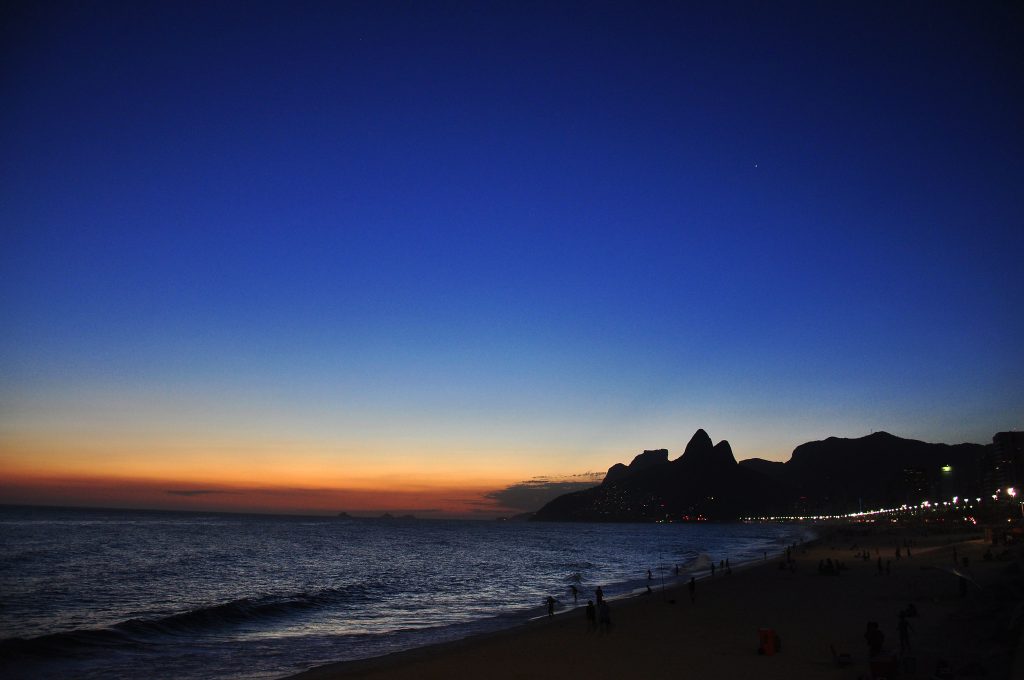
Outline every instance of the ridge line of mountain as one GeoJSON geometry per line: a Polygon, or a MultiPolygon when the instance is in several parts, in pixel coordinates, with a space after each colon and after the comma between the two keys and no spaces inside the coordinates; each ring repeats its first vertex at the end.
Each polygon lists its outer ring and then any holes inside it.
{"type": "Polygon", "coordinates": [[[610,467],[601,485],[554,498],[534,515],[537,520],[582,521],[697,521],[705,519],[731,520],[743,516],[774,514],[844,513],[868,507],[886,507],[942,496],[974,496],[981,486],[981,464],[993,445],[976,444],[935,444],[898,437],[882,430],[860,438],[831,437],[798,445],[786,463],[753,458],[738,462],[727,439],[714,444],[706,431],[698,428],[679,457],[671,460],[667,449],[645,450],[626,465],[620,462],[610,467]]]}

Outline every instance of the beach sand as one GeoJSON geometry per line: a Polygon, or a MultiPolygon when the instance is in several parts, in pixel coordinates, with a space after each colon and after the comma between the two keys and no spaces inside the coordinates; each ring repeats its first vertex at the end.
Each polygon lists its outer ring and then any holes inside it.
{"type": "Polygon", "coordinates": [[[327,665],[293,676],[296,680],[465,678],[634,678],[824,678],[842,680],[872,677],[868,648],[864,636],[867,621],[877,621],[885,637],[885,652],[899,653],[898,615],[911,601],[919,610],[911,621],[911,651],[900,660],[904,678],[932,678],[941,659],[954,671],[986,670],[989,678],[1011,678],[1012,652],[1020,632],[1024,586],[1020,547],[1010,549],[1006,559],[983,561],[982,556],[988,546],[980,537],[935,535],[877,527],[834,529],[821,539],[792,551],[797,570],[779,569],[782,558],[776,557],[698,581],[693,604],[685,586],[611,602],[613,626],[607,633],[589,631],[582,607],[502,632],[366,660],[327,665]],[[761,628],[775,629],[781,641],[781,651],[771,656],[757,653],[761,628]],[[971,582],[966,595],[960,595],[960,579],[952,572],[954,546],[959,557],[968,557],[971,582]],[[819,574],[818,561],[829,558],[845,563],[847,568],[837,575],[819,574]],[[896,560],[896,547],[906,539],[914,542],[913,557],[896,560]],[[890,575],[878,574],[876,553],[890,563],[890,575]],[[849,656],[849,665],[838,665],[831,648],[849,656]],[[871,561],[855,559],[855,552],[870,548],[871,561]]]}

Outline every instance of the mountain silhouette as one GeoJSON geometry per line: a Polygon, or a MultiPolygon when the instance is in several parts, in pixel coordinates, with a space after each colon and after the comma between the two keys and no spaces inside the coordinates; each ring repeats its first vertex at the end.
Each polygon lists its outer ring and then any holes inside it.
{"type": "Polygon", "coordinates": [[[790,460],[784,464],[781,478],[796,487],[802,496],[813,501],[817,506],[849,511],[865,508],[890,507],[905,503],[916,504],[930,498],[970,497],[979,494],[979,464],[989,446],[977,444],[946,445],[901,438],[885,432],[877,432],[870,435],[855,439],[833,437],[800,445],[794,450],[790,460]]]}
{"type": "Polygon", "coordinates": [[[766,507],[784,507],[789,497],[775,485],[765,485],[764,476],[737,464],[729,443],[723,440],[714,446],[705,430],[698,430],[687,445],[681,457],[668,462],[666,449],[642,453],[628,466],[613,466],[600,486],[560,496],[541,508],[534,517],[538,520],[605,521],[639,521],[717,519],[733,518],[766,507]]]}
{"type": "Polygon", "coordinates": [[[934,444],[897,437],[883,431],[856,439],[830,438],[799,445],[786,463],[753,458],[738,463],[727,440],[714,444],[702,428],[691,437],[679,459],[669,460],[667,449],[649,450],[637,455],[629,465],[613,464],[600,486],[557,497],[535,513],[536,520],[585,521],[662,521],[727,520],[745,516],[775,514],[845,513],[858,510],[918,503],[925,499],[975,495],[979,487],[979,462],[989,446],[977,444],[934,444]]]}
{"type": "Polygon", "coordinates": [[[642,453],[635,456],[631,463],[627,466],[621,463],[617,463],[610,467],[603,482],[618,481],[639,471],[653,467],[668,462],[668,449],[659,449],[657,450],[646,450],[642,453]]]}

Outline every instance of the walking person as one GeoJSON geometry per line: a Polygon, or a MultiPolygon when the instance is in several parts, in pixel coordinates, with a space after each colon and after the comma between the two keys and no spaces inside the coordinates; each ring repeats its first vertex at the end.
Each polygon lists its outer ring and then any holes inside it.
{"type": "Polygon", "coordinates": [[[909,619],[905,611],[901,611],[899,615],[899,621],[898,626],[900,646],[900,653],[904,654],[911,651],[910,636],[910,632],[912,629],[909,619]]]}
{"type": "Polygon", "coordinates": [[[610,607],[606,601],[602,601],[598,607],[599,627],[600,632],[610,632],[612,624],[610,609],[610,607]]]}

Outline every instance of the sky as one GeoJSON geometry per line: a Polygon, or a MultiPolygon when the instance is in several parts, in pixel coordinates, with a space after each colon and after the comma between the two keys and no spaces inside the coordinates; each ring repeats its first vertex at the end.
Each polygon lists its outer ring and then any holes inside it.
{"type": "Polygon", "coordinates": [[[586,481],[645,449],[667,448],[674,459],[698,427],[730,442],[738,458],[785,460],[798,444],[829,436],[858,437],[880,430],[931,442],[983,442],[1024,422],[1024,162],[1024,11],[1019,3],[845,2],[568,3],[564,2],[5,2],[0,34],[0,502],[293,512],[414,512],[421,516],[493,516],[529,508],[513,499],[586,481]]]}

